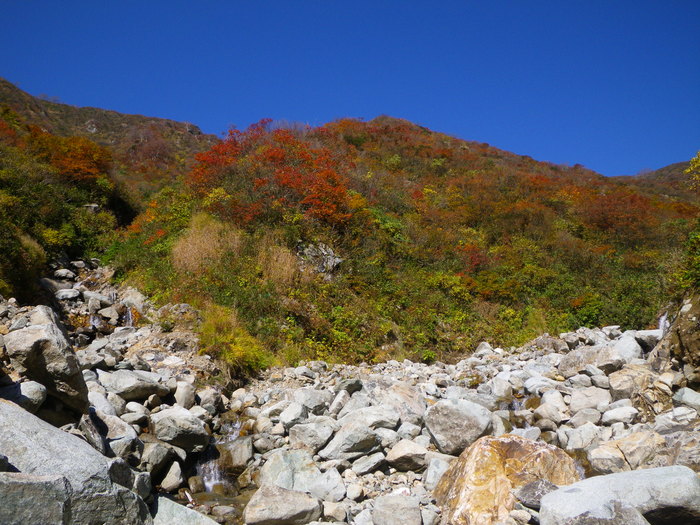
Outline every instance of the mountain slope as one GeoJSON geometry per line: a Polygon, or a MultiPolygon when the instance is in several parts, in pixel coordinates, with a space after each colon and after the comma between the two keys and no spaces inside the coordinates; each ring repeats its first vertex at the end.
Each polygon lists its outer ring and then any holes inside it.
{"type": "Polygon", "coordinates": [[[461,355],[485,338],[503,345],[520,343],[544,331],[555,333],[583,325],[623,324],[627,328],[651,325],[672,284],[667,277],[678,267],[680,248],[700,211],[695,200],[665,197],[579,167],[560,166],[509,153],[485,144],[457,139],[396,118],[380,117],[369,122],[345,118],[314,129],[279,128],[266,121],[235,132],[199,156],[182,189],[171,188],[157,196],[110,253],[123,276],[168,299],[195,303],[205,311],[204,344],[251,369],[268,360],[267,351],[294,363],[298,358],[366,361],[405,356],[427,360],[461,355]]]}
{"type": "Polygon", "coordinates": [[[193,154],[207,149],[219,140],[215,136],[202,133],[196,125],[158,118],[124,114],[113,111],[88,107],[78,107],[41,99],[28,94],[0,77],[0,106],[9,107],[26,122],[40,127],[53,134],[61,136],[82,136],[110,149],[118,165],[115,171],[115,179],[124,184],[131,192],[134,200],[139,201],[145,196],[162,187],[187,171],[193,154]]]}

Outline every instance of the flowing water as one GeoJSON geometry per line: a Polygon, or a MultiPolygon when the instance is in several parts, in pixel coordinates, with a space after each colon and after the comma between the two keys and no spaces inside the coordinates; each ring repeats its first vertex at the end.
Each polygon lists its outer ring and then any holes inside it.
{"type": "Polygon", "coordinates": [[[658,325],[658,329],[660,329],[662,333],[662,336],[666,334],[670,326],[670,324],[668,320],[668,315],[666,311],[660,318],[659,321],[658,325]]]}
{"type": "Polygon", "coordinates": [[[239,437],[241,426],[240,421],[236,421],[223,424],[219,435],[203,454],[199,464],[197,466],[197,475],[201,476],[207,492],[213,492],[217,486],[226,486],[231,484],[231,480],[227,479],[220,464],[219,455],[216,445],[222,445],[233,441],[239,437]]]}

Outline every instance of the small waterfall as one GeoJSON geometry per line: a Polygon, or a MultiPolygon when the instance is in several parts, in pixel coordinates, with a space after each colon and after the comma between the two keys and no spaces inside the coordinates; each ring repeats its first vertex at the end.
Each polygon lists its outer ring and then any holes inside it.
{"type": "Polygon", "coordinates": [[[133,327],[133,315],[132,311],[130,307],[127,307],[125,312],[124,315],[124,326],[129,327],[133,327]]]}
{"type": "Polygon", "coordinates": [[[223,423],[221,430],[220,435],[206,450],[196,468],[197,475],[201,476],[203,482],[205,486],[206,492],[213,492],[217,485],[225,485],[229,483],[221,467],[219,460],[219,454],[216,445],[226,444],[233,441],[239,437],[241,425],[239,421],[223,423]]]}
{"type": "Polygon", "coordinates": [[[670,327],[670,324],[668,320],[668,314],[669,313],[665,312],[664,313],[659,319],[658,328],[662,333],[662,337],[665,335],[670,327]]]}

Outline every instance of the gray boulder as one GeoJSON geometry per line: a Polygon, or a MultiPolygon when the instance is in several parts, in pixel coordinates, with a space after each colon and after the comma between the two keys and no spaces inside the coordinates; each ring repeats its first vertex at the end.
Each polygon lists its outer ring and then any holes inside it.
{"type": "Polygon", "coordinates": [[[331,440],[318,454],[324,459],[342,459],[353,460],[361,456],[372,453],[377,451],[381,442],[379,435],[361,422],[357,421],[352,421],[347,424],[342,426],[331,440]]]}
{"type": "Polygon", "coordinates": [[[315,453],[327,444],[333,434],[335,426],[332,418],[318,418],[312,422],[294,425],[289,431],[289,437],[290,445],[295,448],[307,448],[315,453]]]}
{"type": "Polygon", "coordinates": [[[319,519],[322,513],[322,504],[318,499],[301,492],[290,490],[274,485],[267,485],[263,484],[250,500],[244,511],[244,521],[246,525],[302,525],[319,519]]]}
{"type": "Polygon", "coordinates": [[[340,501],[345,497],[346,489],[342,479],[336,468],[329,469],[322,473],[315,464],[307,450],[279,450],[272,453],[260,471],[260,484],[275,485],[287,489],[309,493],[323,500],[334,501],[340,501]]]}
{"type": "Polygon", "coordinates": [[[372,519],[375,524],[390,525],[422,525],[422,519],[419,502],[419,499],[415,497],[399,495],[387,495],[378,497],[375,501],[375,505],[372,514],[372,519]]]}
{"type": "Polygon", "coordinates": [[[35,381],[25,381],[0,388],[0,398],[12,401],[24,409],[33,414],[37,412],[47,397],[47,389],[41,384],[35,381]]]}
{"type": "Polygon", "coordinates": [[[163,377],[156,373],[137,370],[117,370],[113,372],[108,372],[101,370],[97,370],[98,380],[107,390],[116,394],[128,401],[137,400],[144,400],[154,394],[162,397],[169,394],[170,390],[166,384],[163,377]]]}
{"type": "Polygon", "coordinates": [[[173,525],[177,524],[200,525],[214,525],[218,523],[199,512],[188,508],[165,497],[161,496],[156,498],[152,506],[153,520],[153,525],[173,525]]]}
{"type": "Polygon", "coordinates": [[[574,390],[571,397],[570,408],[571,412],[575,414],[581,410],[591,408],[595,409],[600,406],[605,407],[611,402],[611,396],[608,390],[595,387],[588,387],[574,390]]]}
{"type": "Polygon", "coordinates": [[[23,410],[13,403],[0,400],[0,450],[7,456],[9,464],[23,474],[35,476],[64,476],[68,483],[68,501],[72,518],[71,523],[82,524],[104,523],[108,521],[139,524],[152,522],[146,506],[142,499],[130,490],[114,483],[111,473],[111,461],[96,451],[86,442],[75,436],[58,429],[23,410]]]}
{"type": "Polygon", "coordinates": [[[673,402],[675,406],[684,405],[693,409],[698,412],[700,412],[700,394],[694,390],[687,387],[685,387],[678,390],[673,397],[673,402]]]}
{"type": "Polygon", "coordinates": [[[27,524],[66,525],[72,523],[72,511],[70,497],[71,489],[66,478],[61,475],[37,475],[11,472],[1,472],[0,477],[0,522],[6,525],[23,525],[27,524]]]}
{"type": "Polygon", "coordinates": [[[350,423],[360,423],[372,429],[383,428],[394,429],[398,426],[400,418],[396,410],[388,406],[371,406],[358,409],[348,413],[339,420],[339,424],[343,426],[350,423]]]}
{"type": "Polygon", "coordinates": [[[673,466],[617,473],[589,478],[561,488],[546,495],[541,499],[540,521],[541,525],[567,525],[573,523],[634,523],[635,521],[612,521],[623,519],[620,515],[631,517],[639,524],[635,511],[654,523],[653,517],[663,517],[665,523],[692,523],[700,519],[700,479],[689,467],[673,466]]]}
{"type": "Polygon", "coordinates": [[[165,442],[181,448],[188,452],[201,452],[209,443],[210,437],[202,421],[196,417],[189,411],[179,406],[171,407],[150,415],[150,419],[153,433],[156,438],[165,442]]]}
{"type": "Polygon", "coordinates": [[[388,451],[386,459],[388,463],[399,471],[422,471],[426,465],[426,457],[428,450],[424,447],[408,439],[403,439],[388,451]]]}
{"type": "Polygon", "coordinates": [[[47,388],[48,394],[80,413],[85,413],[88,407],[87,388],[75,354],[59,326],[54,312],[48,307],[38,306],[32,316],[32,325],[9,333],[4,336],[6,352],[14,369],[22,376],[42,384],[47,388]],[[34,321],[43,321],[35,324],[34,321]]]}
{"type": "Polygon", "coordinates": [[[434,444],[442,453],[455,455],[459,455],[463,450],[477,439],[487,433],[491,427],[491,413],[483,406],[464,400],[443,400],[439,401],[429,408],[424,417],[426,426],[434,444]]]}

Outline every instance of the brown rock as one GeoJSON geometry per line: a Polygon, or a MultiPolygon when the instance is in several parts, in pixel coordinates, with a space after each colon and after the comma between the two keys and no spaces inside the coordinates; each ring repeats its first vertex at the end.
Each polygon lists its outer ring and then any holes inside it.
{"type": "Polygon", "coordinates": [[[567,485],[580,480],[574,461],[562,450],[550,445],[509,434],[499,437],[485,436],[466,449],[443,476],[435,490],[434,495],[442,509],[445,522],[454,525],[489,525],[500,520],[506,520],[516,501],[511,490],[538,480],[546,480],[556,485],[567,485]]]}

